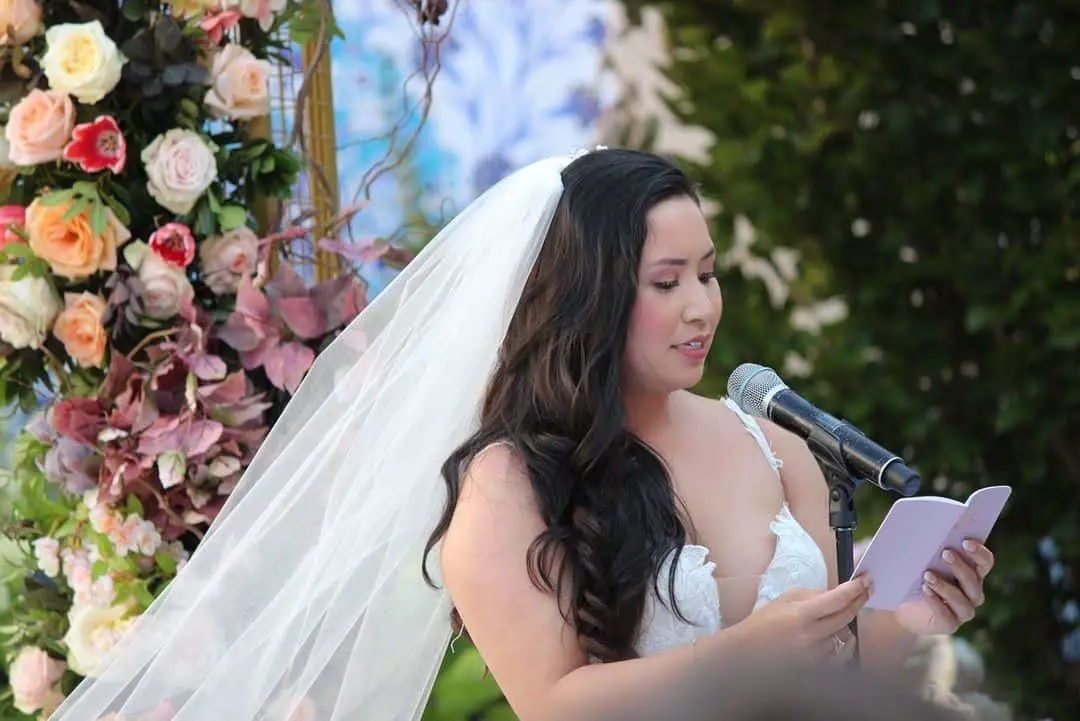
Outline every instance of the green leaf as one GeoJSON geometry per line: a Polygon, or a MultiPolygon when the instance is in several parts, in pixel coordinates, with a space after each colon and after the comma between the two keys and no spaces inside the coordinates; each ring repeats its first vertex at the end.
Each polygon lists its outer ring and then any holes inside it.
{"type": "Polygon", "coordinates": [[[143,517],[145,512],[144,507],[140,499],[135,494],[129,494],[125,502],[126,511],[130,514],[134,514],[140,517],[143,517]]]}
{"type": "Polygon", "coordinates": [[[247,214],[245,209],[239,206],[231,205],[225,205],[218,215],[218,219],[221,226],[222,230],[226,231],[238,228],[244,225],[247,219],[247,214]]]}
{"type": "Polygon", "coordinates": [[[38,200],[42,205],[47,207],[60,205],[68,201],[75,194],[73,189],[52,191],[39,196],[38,200]]]}
{"type": "Polygon", "coordinates": [[[69,222],[83,212],[90,202],[86,197],[78,197],[71,205],[64,214],[63,218],[64,222],[69,222]]]}
{"type": "Polygon", "coordinates": [[[153,603],[154,597],[148,589],[145,584],[140,582],[132,584],[132,591],[137,601],[144,607],[148,607],[153,603]]]}
{"type": "Polygon", "coordinates": [[[99,201],[92,202],[90,217],[91,225],[91,231],[95,236],[99,236],[105,231],[108,221],[108,217],[105,204],[99,201]]]}
{"type": "Polygon", "coordinates": [[[71,535],[77,527],[77,522],[75,518],[70,518],[62,523],[51,535],[57,539],[63,539],[71,535]]]}
{"type": "Polygon", "coordinates": [[[129,226],[131,222],[131,217],[129,212],[125,206],[116,198],[109,195],[104,195],[103,199],[108,206],[113,212],[119,222],[125,226],[129,226]]]}
{"type": "Polygon", "coordinates": [[[184,97],[179,102],[179,109],[180,113],[193,119],[198,119],[200,112],[200,108],[198,104],[190,98],[184,97]]]}
{"type": "Polygon", "coordinates": [[[154,557],[157,565],[162,571],[171,576],[175,575],[177,567],[177,561],[171,554],[164,552],[158,552],[154,557]]]}
{"type": "Polygon", "coordinates": [[[17,243],[12,243],[4,246],[3,251],[9,258],[26,258],[31,256],[32,252],[28,245],[25,245],[17,243]]]}
{"type": "Polygon", "coordinates": [[[167,54],[175,52],[178,48],[182,39],[182,31],[178,22],[170,16],[164,16],[159,18],[154,27],[154,41],[157,48],[167,54]]]}
{"type": "Polygon", "coordinates": [[[146,10],[143,0],[123,0],[122,13],[124,18],[132,22],[138,22],[142,20],[145,14],[146,10]]]}
{"type": "Polygon", "coordinates": [[[78,195],[88,199],[94,199],[98,198],[98,193],[97,186],[93,183],[86,181],[78,181],[73,184],[72,189],[76,195],[78,195]]]}
{"type": "Polygon", "coordinates": [[[131,584],[119,584],[116,588],[116,595],[114,601],[114,605],[120,605],[132,598],[133,594],[131,584]]]}
{"type": "Polygon", "coordinates": [[[109,569],[109,563],[100,559],[93,562],[92,567],[92,576],[95,581],[107,573],[109,569]]]}
{"type": "Polygon", "coordinates": [[[205,237],[213,234],[214,230],[214,213],[207,202],[203,202],[198,205],[196,226],[197,230],[197,234],[205,237]]]}
{"type": "Polygon", "coordinates": [[[206,196],[210,209],[216,214],[220,214],[222,210],[222,206],[217,196],[217,191],[212,185],[208,190],[206,196]]]}

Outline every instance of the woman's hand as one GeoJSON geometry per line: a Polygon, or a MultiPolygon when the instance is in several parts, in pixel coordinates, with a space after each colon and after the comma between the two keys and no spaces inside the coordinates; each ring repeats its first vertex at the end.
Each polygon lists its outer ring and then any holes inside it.
{"type": "Polygon", "coordinates": [[[870,597],[870,583],[868,578],[858,578],[826,591],[821,591],[797,588],[788,591],[749,616],[731,630],[739,629],[749,652],[780,653],[787,657],[794,655],[813,660],[825,658],[847,660],[854,651],[855,640],[847,627],[870,597]]]}
{"type": "Polygon", "coordinates": [[[896,611],[897,622],[906,630],[917,635],[952,634],[963,624],[974,618],[976,611],[985,601],[983,581],[994,566],[994,555],[984,544],[971,540],[966,540],[962,549],[946,549],[943,553],[943,559],[952,571],[952,580],[928,571],[923,584],[923,600],[902,604],[896,611]]]}

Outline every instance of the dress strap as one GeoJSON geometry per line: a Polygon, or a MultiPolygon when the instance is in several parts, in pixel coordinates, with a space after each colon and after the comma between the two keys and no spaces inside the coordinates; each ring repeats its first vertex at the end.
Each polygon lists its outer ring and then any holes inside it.
{"type": "Polygon", "coordinates": [[[779,478],[779,471],[782,466],[782,461],[773,451],[763,431],[755,418],[746,413],[734,402],[729,398],[724,398],[725,405],[740,419],[748,433],[754,438],[771,466],[779,478]]]}

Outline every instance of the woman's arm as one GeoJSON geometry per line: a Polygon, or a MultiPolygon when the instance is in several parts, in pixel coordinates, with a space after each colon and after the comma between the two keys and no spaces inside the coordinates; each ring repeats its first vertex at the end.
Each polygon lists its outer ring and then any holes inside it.
{"type": "MultiPolygon", "coordinates": [[[[786,497],[792,513],[814,539],[823,553],[828,570],[830,588],[837,584],[838,579],[835,536],[829,524],[829,489],[821,470],[806,444],[795,435],[767,421],[759,421],[777,456],[783,460],[781,475],[786,497]]],[[[900,626],[893,611],[871,611],[862,612],[859,617],[859,644],[861,661],[865,667],[885,671],[901,666],[914,648],[917,637],[900,626]]]]}

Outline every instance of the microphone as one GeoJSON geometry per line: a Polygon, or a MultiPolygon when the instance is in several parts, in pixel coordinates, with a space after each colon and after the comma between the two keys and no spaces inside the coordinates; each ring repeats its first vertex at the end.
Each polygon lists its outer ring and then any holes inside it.
{"type": "Polygon", "coordinates": [[[728,397],[748,415],[767,419],[805,439],[819,461],[829,466],[831,470],[873,483],[884,490],[895,492],[903,496],[911,496],[918,491],[921,481],[919,475],[896,454],[880,446],[856,428],[820,410],[789,388],[773,369],[746,362],[735,369],[728,380],[728,397]]]}

